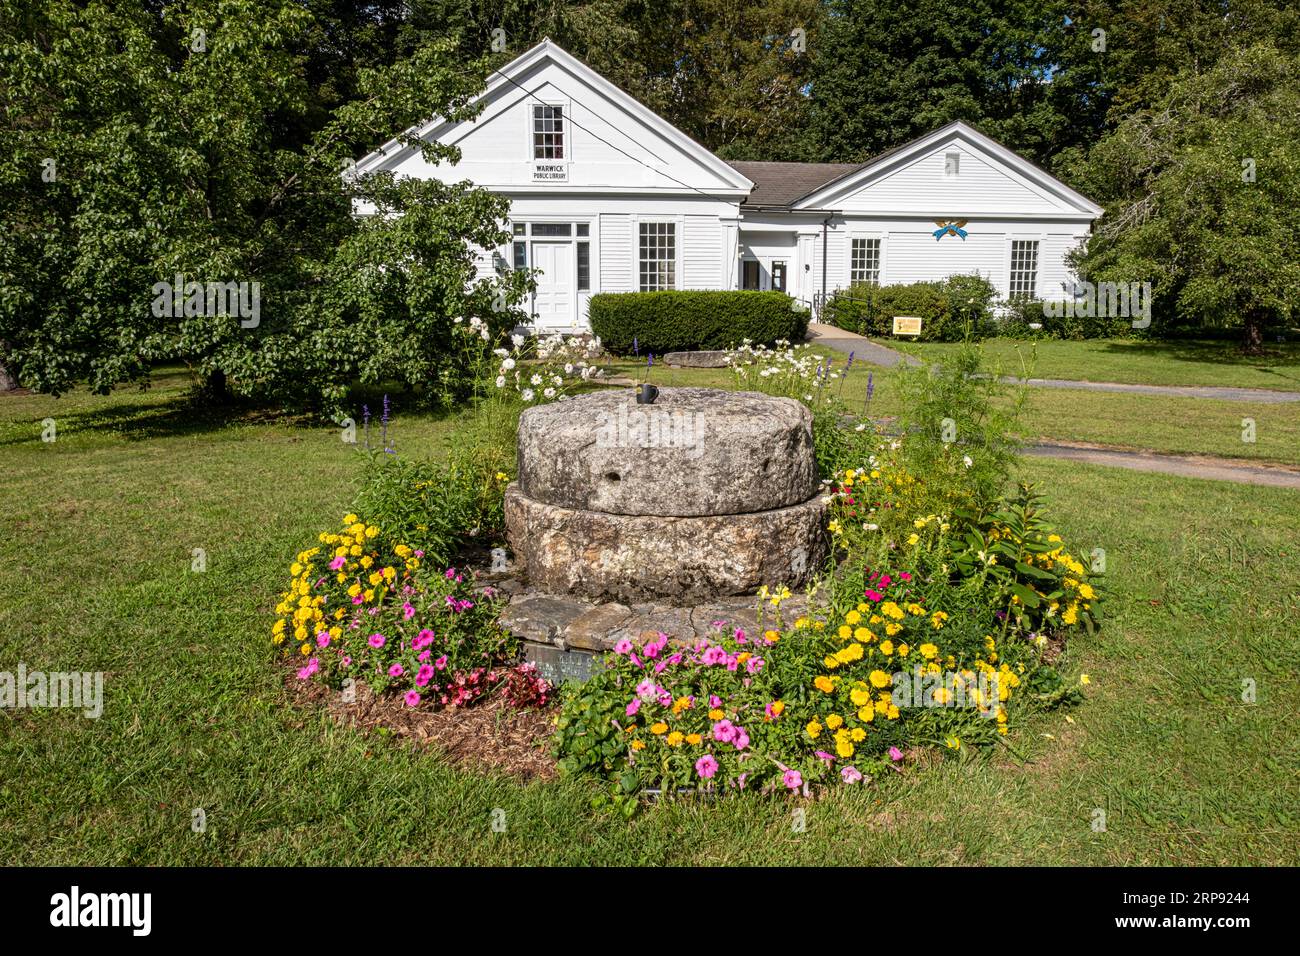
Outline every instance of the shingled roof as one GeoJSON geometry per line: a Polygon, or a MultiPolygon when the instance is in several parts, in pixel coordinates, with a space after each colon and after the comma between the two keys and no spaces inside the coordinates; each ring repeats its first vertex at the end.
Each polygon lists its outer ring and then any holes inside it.
{"type": "Polygon", "coordinates": [[[755,183],[755,188],[741,205],[751,206],[787,206],[830,182],[861,168],[862,164],[827,163],[767,162],[729,162],[730,166],[755,183]]]}

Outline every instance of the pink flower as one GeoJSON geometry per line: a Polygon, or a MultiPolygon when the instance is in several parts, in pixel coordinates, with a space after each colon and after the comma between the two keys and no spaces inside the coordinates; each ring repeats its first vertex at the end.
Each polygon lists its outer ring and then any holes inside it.
{"type": "Polygon", "coordinates": [[[442,670],[446,668],[448,661],[447,655],[443,655],[433,663],[437,670],[442,670]]]}
{"type": "Polygon", "coordinates": [[[417,660],[422,663],[427,662],[431,656],[431,650],[426,649],[417,654],[417,660]]]}
{"type": "Polygon", "coordinates": [[[795,770],[786,770],[783,775],[783,783],[788,789],[797,790],[803,785],[803,780],[801,774],[795,770]]]}
{"type": "Polygon", "coordinates": [[[374,648],[380,648],[384,646],[386,642],[385,636],[379,633],[373,633],[368,640],[369,645],[374,648]]]}
{"type": "Polygon", "coordinates": [[[756,658],[750,658],[746,663],[746,670],[748,674],[755,674],[761,669],[764,663],[762,659],[754,657],[756,658]]]}
{"type": "Polygon", "coordinates": [[[413,708],[419,705],[421,698],[420,694],[414,690],[410,690],[404,696],[404,700],[407,706],[413,708]]]}
{"type": "Polygon", "coordinates": [[[860,782],[863,778],[863,774],[855,768],[851,766],[846,766],[841,771],[841,776],[844,783],[849,784],[860,782]]]}
{"type": "Polygon", "coordinates": [[[346,563],[346,555],[340,555],[330,562],[329,567],[331,570],[336,571],[340,570],[346,563]]]}
{"type": "Polygon", "coordinates": [[[724,719],[713,725],[712,731],[712,735],[715,740],[722,742],[732,742],[737,737],[737,729],[730,720],[724,719]]]}
{"type": "Polygon", "coordinates": [[[414,616],[416,612],[415,608],[408,602],[403,604],[403,616],[405,620],[408,620],[414,616]]]}
{"type": "Polygon", "coordinates": [[[414,649],[419,650],[434,642],[435,634],[431,629],[425,628],[420,630],[415,640],[412,645],[414,649]]]}
{"type": "Polygon", "coordinates": [[[715,758],[706,754],[697,760],[695,764],[695,768],[698,775],[704,779],[711,779],[716,773],[718,769],[718,764],[715,758]]]}
{"type": "Polygon", "coordinates": [[[357,594],[352,600],[353,605],[359,605],[364,603],[364,598],[361,594],[357,594]]]}
{"type": "Polygon", "coordinates": [[[634,698],[626,707],[626,715],[630,717],[635,716],[638,712],[642,701],[638,698],[634,698]]]}
{"type": "Polygon", "coordinates": [[[714,665],[722,663],[727,660],[727,655],[723,648],[716,646],[709,646],[702,656],[702,662],[706,665],[714,665]]]}
{"type": "Polygon", "coordinates": [[[306,680],[319,671],[319,662],[317,658],[310,658],[306,666],[300,669],[297,673],[298,680],[306,680]]]}
{"type": "Polygon", "coordinates": [[[709,701],[711,709],[716,709],[721,707],[723,702],[717,695],[710,695],[709,701]]]}
{"type": "Polygon", "coordinates": [[[907,572],[901,572],[899,576],[902,581],[906,582],[910,582],[912,579],[912,575],[907,572]]]}
{"type": "Polygon", "coordinates": [[[388,668],[388,675],[391,677],[399,677],[404,673],[404,669],[401,664],[395,663],[388,668]]]}
{"type": "Polygon", "coordinates": [[[329,646],[331,640],[329,634],[326,632],[321,632],[316,635],[317,646],[321,648],[325,648],[329,646]]]}
{"type": "Polygon", "coordinates": [[[871,589],[867,589],[865,592],[865,597],[874,602],[878,602],[883,599],[883,595],[881,592],[871,589]]]}
{"type": "Polygon", "coordinates": [[[744,750],[750,745],[750,739],[746,732],[743,728],[738,728],[733,742],[733,744],[737,750],[744,750]]]}
{"type": "Polygon", "coordinates": [[[816,757],[825,761],[829,764],[834,762],[835,756],[823,750],[819,750],[814,753],[816,757]]]}
{"type": "Polygon", "coordinates": [[[878,583],[880,587],[888,587],[891,582],[892,582],[892,578],[887,574],[883,574],[880,578],[878,583]]]}
{"type": "Polygon", "coordinates": [[[626,638],[621,639],[614,645],[614,652],[620,655],[625,655],[631,652],[634,646],[630,640],[626,638]]]}
{"type": "Polygon", "coordinates": [[[428,684],[435,672],[431,666],[425,664],[419,668],[416,678],[417,685],[424,686],[428,684]]]}
{"type": "Polygon", "coordinates": [[[644,700],[649,700],[657,695],[657,688],[653,681],[647,678],[642,680],[636,687],[636,692],[637,696],[644,700]]]}
{"type": "Polygon", "coordinates": [[[890,746],[888,753],[891,759],[895,761],[899,761],[903,759],[903,754],[900,749],[895,746],[890,746]]]}

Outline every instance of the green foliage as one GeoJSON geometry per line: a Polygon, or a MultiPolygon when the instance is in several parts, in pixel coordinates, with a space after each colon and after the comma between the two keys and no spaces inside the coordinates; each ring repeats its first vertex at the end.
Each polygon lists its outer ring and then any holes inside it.
{"type": "MultiPolygon", "coordinates": [[[[0,356],[32,388],[60,395],[81,380],[100,393],[126,382],[148,383],[153,362],[182,359],[211,391],[338,408],[347,385],[394,380],[454,395],[466,385],[445,356],[451,320],[475,314],[502,329],[518,320],[512,309],[528,284],[524,273],[478,281],[470,244],[492,247],[506,238],[502,225],[509,201],[463,185],[340,176],[345,161],[433,114],[467,119],[485,71],[462,62],[454,43],[425,43],[391,66],[347,70],[352,97],[328,113],[311,85],[304,49],[323,40],[309,9],[288,0],[207,0],[159,7],[46,0],[34,4],[3,0],[0,4],[0,87],[5,90],[0,136],[0,200],[8,240],[0,249],[0,356]],[[172,315],[154,305],[177,274],[191,283],[258,283],[260,314],[254,326],[212,309],[172,315]],[[353,217],[354,202],[374,208],[380,215],[353,217]]],[[[418,142],[429,161],[455,161],[455,148],[418,142]]]]}
{"type": "Polygon", "coordinates": [[[893,336],[893,319],[897,316],[916,316],[922,318],[921,341],[956,341],[984,336],[991,331],[991,308],[995,293],[993,286],[979,275],[954,275],[940,282],[928,281],[879,287],[869,284],[856,284],[832,293],[825,306],[825,320],[839,327],[865,335],[886,337],[893,336]]]}
{"type": "Polygon", "coordinates": [[[670,351],[731,349],[747,341],[769,345],[780,340],[802,342],[810,316],[787,295],[779,292],[737,291],[665,291],[641,293],[604,293],[593,296],[588,310],[593,332],[613,354],[631,355],[635,349],[641,356],[660,355],[670,351]]]}
{"type": "Polygon", "coordinates": [[[1107,214],[1077,262],[1086,280],[1153,283],[1152,329],[1162,331],[1189,324],[1241,328],[1245,347],[1258,350],[1266,329],[1291,322],[1300,302],[1300,235],[1292,226],[1293,212],[1300,204],[1300,168],[1293,146],[1300,134],[1300,56],[1263,45],[1225,55],[1212,70],[1180,77],[1150,110],[1132,114],[1093,149],[1085,174],[1092,193],[1107,202],[1107,214]]]}
{"type": "Polygon", "coordinates": [[[1131,318],[1088,316],[1068,313],[1065,301],[1046,302],[1032,299],[1016,299],[1005,303],[1003,313],[993,328],[998,336],[1020,339],[1047,339],[1081,340],[1099,338],[1118,338],[1135,337],[1131,318]]]}
{"type": "Polygon", "coordinates": [[[961,575],[986,577],[995,590],[992,600],[1026,632],[1037,632],[1060,626],[1082,625],[1092,634],[1100,620],[1100,594],[1085,565],[1069,552],[1044,512],[1044,496],[1031,485],[1021,483],[1016,493],[987,515],[965,514],[965,549],[956,548],[952,564],[961,575]]]}
{"type": "Polygon", "coordinates": [[[1012,387],[1002,382],[999,369],[986,367],[979,346],[967,343],[946,356],[943,365],[899,366],[897,381],[902,408],[899,423],[902,432],[901,467],[922,482],[930,500],[928,510],[941,512],[963,507],[985,507],[999,499],[1021,446],[1020,419],[1026,395],[1025,387],[1012,387]]]}

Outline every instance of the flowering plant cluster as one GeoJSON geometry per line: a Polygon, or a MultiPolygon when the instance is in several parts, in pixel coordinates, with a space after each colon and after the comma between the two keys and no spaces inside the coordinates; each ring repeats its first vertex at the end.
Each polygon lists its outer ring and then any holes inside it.
{"type": "Polygon", "coordinates": [[[493,383],[496,390],[513,390],[524,404],[539,404],[566,398],[577,384],[603,378],[604,370],[589,361],[603,353],[598,339],[566,338],[560,334],[539,337],[531,343],[521,334],[511,334],[511,348],[498,347],[492,351],[498,363],[493,383]],[[531,344],[533,358],[529,357],[528,348],[531,344]]]}
{"type": "Polygon", "coordinates": [[[337,687],[348,678],[365,681],[376,693],[396,690],[412,708],[424,702],[458,705],[468,704],[507,678],[493,667],[514,655],[515,641],[495,624],[500,605],[490,589],[474,590],[472,579],[458,569],[425,566],[423,551],[387,539],[377,527],[349,513],[338,532],[322,532],[318,546],[300,552],[290,568],[292,580],[277,606],[271,639],[300,661],[299,679],[319,679],[337,687]]]}

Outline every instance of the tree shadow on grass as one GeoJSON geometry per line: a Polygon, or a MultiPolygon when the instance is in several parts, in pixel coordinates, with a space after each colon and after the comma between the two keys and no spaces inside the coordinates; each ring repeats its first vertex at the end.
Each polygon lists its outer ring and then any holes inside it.
{"type": "Polygon", "coordinates": [[[1238,343],[1228,340],[1109,340],[1101,351],[1105,353],[1140,359],[1148,357],[1162,357],[1189,363],[1229,365],[1276,376],[1282,381],[1300,384],[1300,345],[1290,343],[1285,345],[1266,345],[1261,353],[1249,354],[1242,352],[1238,343]]]}

